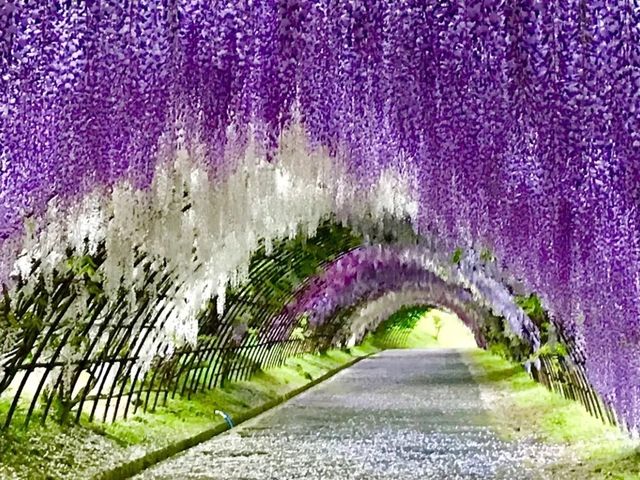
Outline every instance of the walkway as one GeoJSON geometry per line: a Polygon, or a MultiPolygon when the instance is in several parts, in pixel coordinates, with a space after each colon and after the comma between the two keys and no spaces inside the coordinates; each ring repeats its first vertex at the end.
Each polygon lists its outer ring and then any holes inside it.
{"type": "Polygon", "coordinates": [[[459,353],[454,350],[394,350],[364,360],[282,406],[192,449],[145,472],[139,479],[260,479],[374,480],[383,479],[537,479],[535,463],[548,455],[544,448],[534,443],[507,443],[499,439],[488,424],[477,387],[459,353]]]}

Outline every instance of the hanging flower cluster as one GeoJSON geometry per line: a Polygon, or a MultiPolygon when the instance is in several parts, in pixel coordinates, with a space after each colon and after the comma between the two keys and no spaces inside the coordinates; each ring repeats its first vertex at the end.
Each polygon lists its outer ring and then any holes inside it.
{"type": "MultiPolygon", "coordinates": [[[[147,258],[150,268],[175,272],[177,326],[186,325],[208,297],[241,278],[257,241],[287,235],[300,224],[312,232],[321,217],[332,212],[343,220],[388,214],[409,218],[420,235],[436,234],[450,247],[490,247],[508,274],[530,291],[538,292],[551,315],[584,351],[590,380],[632,427],[640,424],[640,236],[640,10],[629,0],[586,2],[582,0],[452,2],[288,1],[231,2],[196,0],[142,0],[133,7],[124,2],[5,2],[0,8],[0,283],[10,285],[41,274],[49,278],[70,249],[80,255],[105,241],[108,259],[100,270],[111,290],[136,284],[136,258],[147,258]]],[[[516,331],[522,323],[515,309],[507,317],[516,331]]]]}

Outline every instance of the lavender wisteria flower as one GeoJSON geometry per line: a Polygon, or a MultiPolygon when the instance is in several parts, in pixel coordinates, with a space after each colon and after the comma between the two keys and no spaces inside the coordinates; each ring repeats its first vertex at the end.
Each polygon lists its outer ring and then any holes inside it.
{"type": "MultiPolygon", "coordinates": [[[[80,255],[105,243],[108,257],[101,270],[112,302],[118,287],[137,287],[136,258],[148,258],[148,267],[172,271],[176,285],[174,330],[193,332],[193,316],[215,292],[220,299],[228,282],[240,282],[258,242],[291,235],[300,224],[311,232],[329,213],[345,220],[392,215],[409,219],[419,235],[437,235],[448,247],[489,247],[509,275],[540,295],[553,318],[584,350],[589,378],[632,426],[638,425],[640,412],[640,242],[640,10],[630,0],[548,0],[422,2],[339,0],[229,2],[197,0],[141,0],[135,8],[116,0],[96,2],[29,2],[18,0],[0,4],[0,282],[10,289],[18,279],[50,278],[70,250],[80,255]]],[[[515,329],[521,323],[515,310],[506,316],[515,329]]],[[[479,293],[488,286],[475,283],[479,293]]]]}
{"type": "MultiPolygon", "coordinates": [[[[408,294],[424,303],[448,309],[457,313],[483,344],[480,328],[483,324],[482,316],[492,312],[507,319],[510,329],[510,334],[520,336],[534,351],[540,347],[540,333],[538,329],[511,297],[506,298],[505,286],[493,281],[479,262],[471,269],[469,259],[464,265],[452,264],[448,258],[425,246],[408,247],[373,245],[353,249],[325,267],[323,271],[309,280],[292,301],[285,306],[270,328],[286,332],[290,331],[300,318],[305,318],[313,330],[321,326],[346,310],[363,303],[374,302],[381,297],[392,294],[392,298],[405,298],[408,294]],[[462,275],[464,270],[473,270],[473,279],[462,275]],[[291,327],[283,329],[283,323],[287,323],[291,327]],[[439,264],[433,260],[441,259],[439,264]]],[[[371,323],[363,326],[351,325],[360,334],[374,328],[380,320],[372,317],[371,323]]]]}

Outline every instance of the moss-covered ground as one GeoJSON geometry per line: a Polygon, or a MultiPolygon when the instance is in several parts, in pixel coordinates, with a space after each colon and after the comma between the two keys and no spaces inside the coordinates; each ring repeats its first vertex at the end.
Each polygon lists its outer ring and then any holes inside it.
{"type": "Polygon", "coordinates": [[[489,413],[502,434],[507,438],[533,437],[545,443],[563,445],[566,453],[564,461],[549,468],[549,478],[571,480],[594,479],[640,479],[640,456],[639,443],[615,427],[606,425],[588,414],[580,404],[563,398],[530,379],[523,368],[488,352],[475,349],[468,351],[467,357],[474,376],[484,393],[489,413]]]}

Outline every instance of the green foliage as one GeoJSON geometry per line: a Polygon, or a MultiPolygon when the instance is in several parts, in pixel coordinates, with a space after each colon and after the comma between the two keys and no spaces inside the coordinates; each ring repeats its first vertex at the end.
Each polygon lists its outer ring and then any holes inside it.
{"type": "Polygon", "coordinates": [[[464,252],[462,248],[458,247],[459,248],[456,248],[452,255],[451,259],[451,263],[454,264],[459,264],[463,258],[464,252]]]}
{"type": "Polygon", "coordinates": [[[76,257],[70,257],[67,261],[67,267],[72,271],[75,276],[80,277],[86,275],[90,277],[93,277],[99,280],[97,272],[97,266],[92,256],[88,255],[76,257]]]}
{"type": "Polygon", "coordinates": [[[568,354],[567,347],[563,344],[559,342],[552,343],[546,343],[540,347],[540,349],[534,354],[534,358],[541,356],[565,356],[568,354]]]}
{"type": "Polygon", "coordinates": [[[512,333],[505,319],[488,313],[481,327],[481,333],[487,344],[487,349],[493,353],[511,361],[522,362],[526,361],[533,353],[532,347],[527,343],[512,333]]]}
{"type": "Polygon", "coordinates": [[[397,329],[413,329],[421,318],[429,309],[426,307],[403,307],[392,315],[384,322],[380,326],[377,331],[379,332],[396,328],[397,329]]]}
{"type": "Polygon", "coordinates": [[[542,345],[539,350],[531,355],[529,360],[534,360],[542,356],[548,357],[552,359],[556,357],[568,355],[568,348],[557,338],[554,326],[551,322],[548,314],[543,307],[540,298],[534,292],[528,296],[514,296],[516,302],[523,310],[540,330],[542,345]]]}
{"type": "Polygon", "coordinates": [[[533,293],[528,296],[514,296],[515,303],[520,306],[533,322],[535,324],[545,333],[548,331],[550,323],[547,313],[542,306],[540,299],[536,294],[533,293]]]}
{"type": "Polygon", "coordinates": [[[555,334],[555,330],[546,311],[543,307],[540,298],[533,293],[527,296],[514,296],[514,300],[523,310],[540,330],[542,347],[534,353],[530,346],[511,333],[509,327],[503,318],[492,315],[487,316],[481,329],[488,346],[487,350],[508,360],[519,362],[532,361],[544,355],[551,358],[568,354],[567,346],[561,343],[555,334]]]}
{"type": "MultiPolygon", "coordinates": [[[[275,314],[282,309],[293,293],[307,278],[319,272],[324,262],[329,261],[337,255],[362,243],[362,238],[346,227],[335,223],[331,218],[320,226],[312,238],[308,238],[306,232],[298,232],[295,237],[273,242],[270,252],[263,246],[252,256],[249,266],[249,282],[236,288],[228,287],[226,294],[227,298],[236,298],[241,295],[244,299],[251,299],[251,302],[241,308],[248,313],[243,322],[250,327],[260,327],[253,323],[264,317],[265,310],[275,314]]],[[[296,335],[301,334],[297,330],[296,335]]]]}

